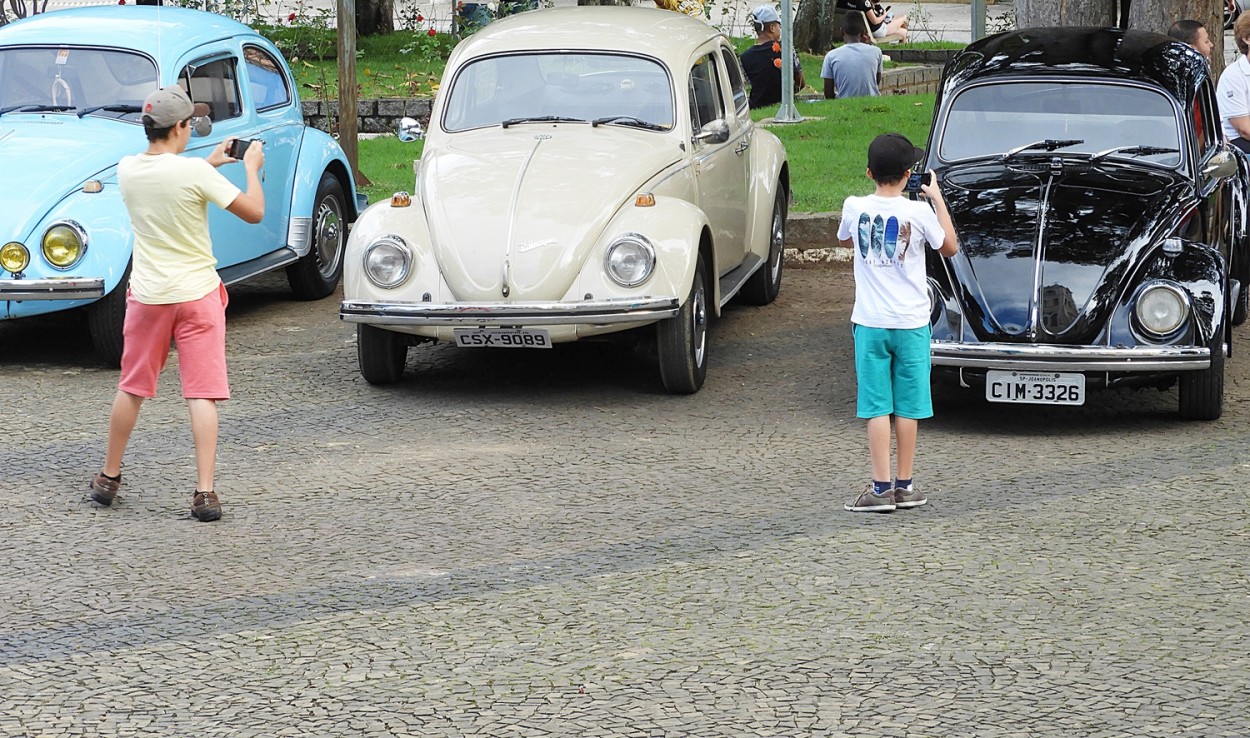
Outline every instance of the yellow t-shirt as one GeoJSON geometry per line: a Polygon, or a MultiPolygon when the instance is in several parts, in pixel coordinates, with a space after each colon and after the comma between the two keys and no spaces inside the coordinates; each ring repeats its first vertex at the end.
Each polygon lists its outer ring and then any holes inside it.
{"type": "Polygon", "coordinates": [[[134,297],[143,304],[167,304],[197,300],[215,290],[220,283],[208,227],[207,206],[210,202],[224,209],[242,192],[204,159],[168,154],[144,154],[124,157],[118,165],[118,181],[121,194],[130,216],[135,239],[130,288],[134,297]]]}

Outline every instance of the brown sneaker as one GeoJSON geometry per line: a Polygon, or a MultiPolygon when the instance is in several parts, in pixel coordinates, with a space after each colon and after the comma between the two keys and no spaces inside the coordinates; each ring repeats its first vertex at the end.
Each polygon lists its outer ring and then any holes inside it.
{"type": "Polygon", "coordinates": [[[906,488],[898,487],[894,488],[894,500],[895,504],[898,509],[905,509],[917,507],[927,504],[927,499],[924,493],[917,489],[913,484],[906,488]]]}
{"type": "Polygon", "coordinates": [[[202,522],[208,522],[220,519],[222,512],[221,505],[214,491],[195,491],[193,498],[193,502],[191,510],[193,516],[202,522]]]}
{"type": "Polygon", "coordinates": [[[873,485],[870,483],[860,495],[853,501],[844,505],[844,510],[855,512],[891,512],[895,510],[894,491],[890,490],[881,494],[875,494],[873,485]]]}
{"type": "Polygon", "coordinates": [[[115,480],[104,475],[102,471],[94,475],[89,485],[91,500],[103,506],[110,506],[116,497],[121,485],[121,478],[120,473],[115,480]]]}

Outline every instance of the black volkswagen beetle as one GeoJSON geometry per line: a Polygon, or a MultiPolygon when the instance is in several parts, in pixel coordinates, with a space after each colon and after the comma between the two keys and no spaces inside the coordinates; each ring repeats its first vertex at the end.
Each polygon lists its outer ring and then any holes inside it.
{"type": "Polygon", "coordinates": [[[1246,220],[1250,175],[1245,156],[1223,144],[1211,72],[1202,57],[1183,43],[1149,32],[1069,27],[1028,29],[992,36],[967,46],[946,67],[929,140],[927,165],[937,172],[961,242],[961,252],[948,261],[928,254],[934,374],[956,374],[962,386],[982,388],[990,402],[1080,405],[1089,390],[1111,386],[1168,387],[1179,383],[1179,414],[1188,419],[1216,419],[1222,414],[1224,361],[1230,354],[1231,326],[1245,320],[1250,260],[1246,220]]]}

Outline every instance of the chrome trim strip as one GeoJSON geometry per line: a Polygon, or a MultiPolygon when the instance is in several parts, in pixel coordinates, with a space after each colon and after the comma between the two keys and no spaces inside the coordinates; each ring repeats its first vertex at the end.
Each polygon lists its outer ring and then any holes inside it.
{"type": "Polygon", "coordinates": [[[1118,348],[1095,346],[1061,346],[999,343],[961,344],[933,341],[931,345],[932,365],[972,368],[1063,371],[1115,371],[1132,372],[1194,370],[1205,369],[1210,366],[1210,350],[1206,347],[1188,347],[1118,348]]]}
{"type": "Polygon", "coordinates": [[[675,316],[679,309],[679,300],[674,297],[644,297],[595,300],[576,302],[527,302],[455,304],[343,301],[340,306],[340,318],[346,322],[382,325],[431,326],[489,326],[603,324],[651,321],[675,316]]]}
{"type": "Polygon", "coordinates": [[[0,280],[0,300],[68,300],[101,298],[105,295],[103,278],[74,278],[56,279],[43,279],[0,280]]]}

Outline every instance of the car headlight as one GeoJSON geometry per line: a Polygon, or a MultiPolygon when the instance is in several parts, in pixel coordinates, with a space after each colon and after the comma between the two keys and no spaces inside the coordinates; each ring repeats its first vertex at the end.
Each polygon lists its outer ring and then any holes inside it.
{"type": "Polygon", "coordinates": [[[1190,310],[1189,298],[1186,292],[1176,285],[1164,282],[1154,282],[1143,287],[1138,294],[1135,306],[1135,312],[1138,324],[1143,331],[1158,337],[1168,336],[1176,332],[1187,320],[1190,310]]]}
{"type": "Polygon", "coordinates": [[[630,233],[619,237],[608,247],[605,256],[604,268],[611,279],[622,287],[633,287],[644,283],[653,273],[656,259],[655,250],[649,240],[638,234],[630,233]]]}
{"type": "Polygon", "coordinates": [[[377,239],[366,248],[364,255],[364,272],[372,283],[383,288],[393,288],[404,282],[409,275],[412,264],[412,250],[401,237],[388,235],[377,239]]]}
{"type": "Polygon", "coordinates": [[[46,230],[42,238],[41,247],[44,258],[55,268],[65,270],[76,264],[85,253],[87,246],[87,239],[85,230],[79,224],[72,221],[62,221],[54,224],[46,230]]]}
{"type": "Polygon", "coordinates": [[[16,242],[10,242],[0,248],[0,266],[5,270],[15,274],[23,271],[29,263],[29,252],[23,244],[16,242]]]}

